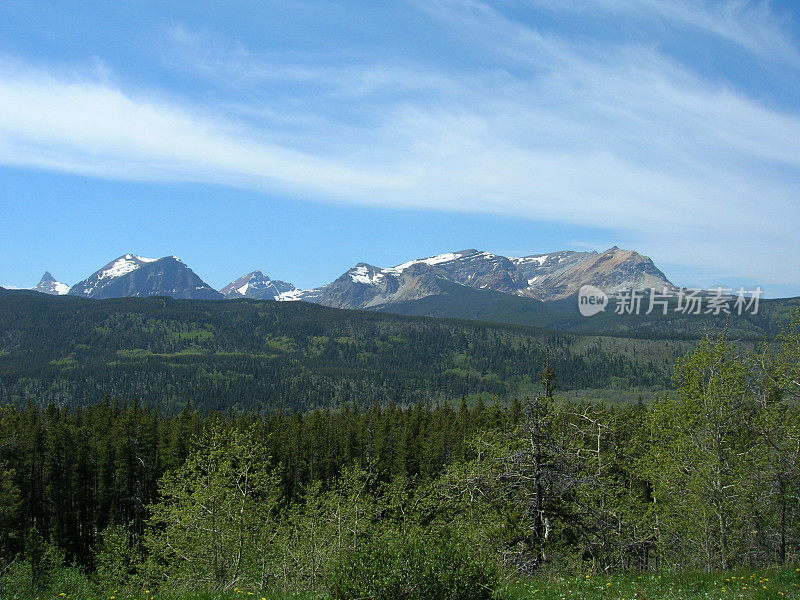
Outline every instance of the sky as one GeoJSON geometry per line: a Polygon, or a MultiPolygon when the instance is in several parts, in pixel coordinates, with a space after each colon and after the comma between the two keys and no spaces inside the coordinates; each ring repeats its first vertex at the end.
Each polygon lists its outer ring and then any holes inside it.
{"type": "Polygon", "coordinates": [[[569,249],[602,251],[614,245],[649,255],[673,283],[692,287],[761,286],[768,296],[800,296],[800,4],[795,0],[524,0],[491,2],[446,0],[338,1],[35,1],[0,1],[0,286],[33,287],[46,268],[59,280],[72,285],[123,253],[154,257],[177,255],[215,289],[256,268],[305,289],[330,282],[359,261],[385,267],[444,252],[475,248],[511,257],[569,249]]]}

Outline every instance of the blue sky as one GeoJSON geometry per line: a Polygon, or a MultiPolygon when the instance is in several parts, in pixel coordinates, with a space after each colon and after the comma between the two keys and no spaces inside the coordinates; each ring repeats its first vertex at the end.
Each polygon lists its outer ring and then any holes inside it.
{"type": "Polygon", "coordinates": [[[566,249],[633,248],[650,256],[678,286],[762,285],[771,296],[800,295],[800,5],[796,1],[602,0],[293,2],[43,2],[2,0],[0,18],[0,285],[32,286],[45,269],[71,285],[121,254],[177,255],[216,288],[255,268],[305,288],[329,282],[360,260],[385,267],[418,257],[472,247],[511,256],[566,249]]]}

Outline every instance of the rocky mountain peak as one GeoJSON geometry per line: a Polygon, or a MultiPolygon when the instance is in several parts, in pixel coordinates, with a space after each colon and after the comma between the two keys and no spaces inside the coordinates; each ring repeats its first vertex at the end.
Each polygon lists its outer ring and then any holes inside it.
{"type": "Polygon", "coordinates": [[[68,293],[70,288],[68,285],[57,281],[49,271],[45,271],[38,284],[32,289],[35,291],[51,295],[64,295],[68,293]]]}
{"type": "Polygon", "coordinates": [[[278,280],[272,280],[260,270],[255,270],[239,278],[222,288],[219,292],[227,299],[247,298],[263,300],[282,300],[284,294],[290,294],[296,290],[295,286],[290,283],[278,280]]]}

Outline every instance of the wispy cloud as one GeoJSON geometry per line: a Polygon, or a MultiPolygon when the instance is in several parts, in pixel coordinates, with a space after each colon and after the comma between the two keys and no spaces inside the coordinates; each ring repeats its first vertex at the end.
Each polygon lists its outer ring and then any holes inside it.
{"type": "MultiPolygon", "coordinates": [[[[788,257],[777,265],[772,256],[783,240],[796,240],[800,221],[796,202],[800,187],[800,114],[753,93],[708,78],[656,45],[634,41],[580,40],[544,31],[481,2],[428,2],[418,6],[445,31],[456,31],[466,47],[486,51],[481,65],[418,64],[410,60],[346,60],[259,52],[238,41],[175,26],[164,40],[165,63],[206,81],[211,91],[202,102],[162,90],[116,84],[107,71],[88,65],[84,73],[67,75],[7,59],[0,63],[0,163],[116,178],[213,182],[362,205],[482,212],[625,231],[624,243],[669,260],[699,267],[726,264],[738,275],[782,281],[800,281],[800,258],[788,257]]],[[[680,0],[604,0],[601,9],[644,22],[658,18],[680,28],[693,28],[732,42],[755,55],[795,70],[796,46],[766,5],[737,2],[691,3],[680,0]]],[[[586,2],[545,2],[546,10],[588,12],[586,2]]]]}
{"type": "Polygon", "coordinates": [[[671,24],[679,29],[695,28],[737,45],[770,61],[778,61],[795,69],[800,69],[800,53],[788,30],[788,17],[777,14],[770,2],[754,2],[746,0],[723,1],[715,0],[599,0],[540,0],[537,5],[555,10],[587,11],[591,9],[651,22],[658,20],[671,24]]]}

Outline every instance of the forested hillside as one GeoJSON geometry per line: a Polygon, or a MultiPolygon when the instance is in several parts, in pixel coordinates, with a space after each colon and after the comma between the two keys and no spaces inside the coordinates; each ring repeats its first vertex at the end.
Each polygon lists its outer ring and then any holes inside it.
{"type": "Polygon", "coordinates": [[[245,300],[229,301],[197,301],[163,298],[94,300],[9,291],[0,297],[0,399],[13,403],[91,405],[109,395],[129,401],[134,398],[172,413],[188,403],[203,410],[263,411],[278,408],[299,410],[353,403],[363,407],[388,402],[404,405],[426,400],[450,400],[477,394],[509,400],[519,394],[536,390],[541,365],[550,364],[558,373],[561,390],[626,388],[648,390],[669,388],[675,359],[693,347],[692,336],[639,335],[632,337],[564,334],[534,328],[332,309],[311,304],[245,300]]]}
{"type": "Polygon", "coordinates": [[[800,307],[800,298],[761,299],[757,314],[684,314],[678,311],[675,299],[671,299],[666,316],[658,309],[646,315],[649,307],[645,294],[640,314],[617,314],[616,302],[612,299],[605,311],[588,318],[579,315],[576,297],[550,302],[542,302],[532,298],[501,293],[493,290],[474,289],[450,283],[441,285],[443,294],[410,301],[393,303],[376,309],[397,314],[456,318],[534,326],[562,332],[651,336],[701,336],[711,332],[728,331],[731,336],[747,338],[760,337],[773,337],[788,325],[792,311],[800,307]]]}

